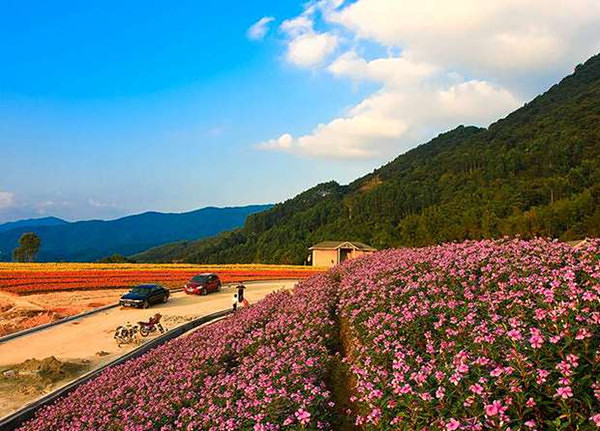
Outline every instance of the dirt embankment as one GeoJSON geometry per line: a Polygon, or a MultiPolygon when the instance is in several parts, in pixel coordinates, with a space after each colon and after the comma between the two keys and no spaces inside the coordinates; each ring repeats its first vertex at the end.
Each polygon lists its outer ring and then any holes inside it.
{"type": "Polygon", "coordinates": [[[0,368],[0,394],[10,394],[10,396],[0,396],[0,416],[3,416],[29,401],[45,394],[59,387],[88,370],[90,365],[85,361],[72,362],[62,361],[52,356],[40,360],[33,358],[17,364],[0,368]]]}

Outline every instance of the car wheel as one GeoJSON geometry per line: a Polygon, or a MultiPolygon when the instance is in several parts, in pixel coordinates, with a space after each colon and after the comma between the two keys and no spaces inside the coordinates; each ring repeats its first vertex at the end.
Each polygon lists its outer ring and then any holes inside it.
{"type": "Polygon", "coordinates": [[[208,294],[208,292],[207,288],[204,288],[202,291],[202,295],[204,296],[208,294]]]}
{"type": "Polygon", "coordinates": [[[143,308],[145,309],[149,308],[149,304],[148,300],[145,300],[142,305],[143,308]]]}
{"type": "Polygon", "coordinates": [[[221,290],[221,286],[220,282],[217,286],[217,292],[220,292],[221,290]]]}

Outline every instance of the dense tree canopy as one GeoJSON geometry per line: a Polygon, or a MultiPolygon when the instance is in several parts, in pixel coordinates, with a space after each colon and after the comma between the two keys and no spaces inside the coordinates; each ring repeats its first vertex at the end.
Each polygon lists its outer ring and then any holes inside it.
{"type": "Polygon", "coordinates": [[[28,232],[23,234],[22,234],[19,240],[19,246],[13,250],[13,260],[17,262],[34,262],[37,255],[41,246],[41,241],[39,237],[36,233],[32,232],[28,232]]]}
{"type": "Polygon", "coordinates": [[[417,246],[450,241],[519,235],[526,238],[541,236],[567,240],[590,236],[600,236],[600,56],[595,56],[545,93],[487,129],[462,126],[410,151],[384,166],[346,186],[332,182],[319,185],[267,211],[250,216],[243,228],[200,241],[171,244],[153,249],[136,256],[136,260],[204,262],[208,263],[249,262],[303,263],[310,245],[323,240],[357,240],[382,248],[396,246],[417,246]]]}

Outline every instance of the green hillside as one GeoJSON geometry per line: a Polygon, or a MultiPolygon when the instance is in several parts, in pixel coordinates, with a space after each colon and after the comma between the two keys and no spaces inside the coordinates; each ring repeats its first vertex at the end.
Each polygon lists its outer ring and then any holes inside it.
{"type": "Polygon", "coordinates": [[[203,240],[162,246],[134,256],[137,260],[158,261],[184,261],[214,263],[243,262],[300,263],[307,257],[307,247],[322,240],[339,239],[362,241],[379,248],[404,245],[415,246],[458,240],[517,235],[524,237],[549,236],[565,240],[600,235],[600,54],[577,67],[574,73],[520,109],[485,129],[462,126],[410,151],[384,166],[346,186],[341,186],[334,182],[319,185],[267,211],[249,216],[243,228],[203,240]]]}

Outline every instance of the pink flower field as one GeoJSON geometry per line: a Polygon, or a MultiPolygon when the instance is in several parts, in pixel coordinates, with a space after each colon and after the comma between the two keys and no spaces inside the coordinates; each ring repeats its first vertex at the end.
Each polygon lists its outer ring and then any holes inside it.
{"type": "Polygon", "coordinates": [[[592,240],[578,250],[560,242],[506,240],[470,242],[417,249],[389,250],[358,259],[301,282],[293,293],[277,292],[256,305],[111,370],[40,412],[22,430],[307,430],[332,429],[395,430],[546,430],[597,429],[600,425],[600,240],[592,240]]]}
{"type": "Polygon", "coordinates": [[[367,429],[445,429],[449,430],[512,429],[594,429],[600,425],[600,241],[593,241],[577,251],[565,243],[537,241],[472,242],[420,249],[383,252],[372,258],[358,261],[347,267],[341,283],[340,313],[349,330],[347,360],[354,383],[356,423],[367,429]]]}

